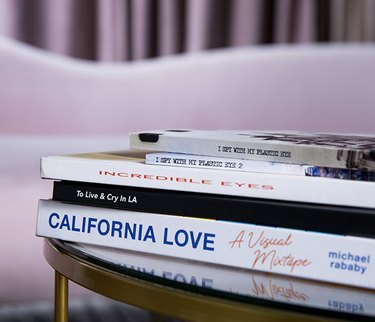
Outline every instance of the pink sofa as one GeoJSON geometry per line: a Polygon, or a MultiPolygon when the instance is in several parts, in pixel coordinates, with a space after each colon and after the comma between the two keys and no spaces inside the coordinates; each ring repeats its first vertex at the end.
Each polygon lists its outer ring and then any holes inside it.
{"type": "Polygon", "coordinates": [[[246,47],[168,57],[131,63],[95,63],[67,58],[36,49],[4,38],[0,38],[0,133],[87,134],[123,134],[133,130],[157,128],[209,128],[288,129],[322,131],[350,131],[373,132],[375,92],[373,88],[375,71],[375,45],[280,46],[246,47]]]}

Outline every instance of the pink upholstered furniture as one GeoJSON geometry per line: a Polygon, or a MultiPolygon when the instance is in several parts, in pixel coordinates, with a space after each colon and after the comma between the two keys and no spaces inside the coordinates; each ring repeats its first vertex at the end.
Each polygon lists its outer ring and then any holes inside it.
{"type": "Polygon", "coordinates": [[[372,132],[375,113],[374,104],[375,45],[331,45],[290,47],[284,46],[246,47],[175,56],[131,63],[102,64],[76,60],[56,55],[0,37],[0,133],[124,134],[132,130],[156,128],[210,128],[289,129],[372,132]]]}

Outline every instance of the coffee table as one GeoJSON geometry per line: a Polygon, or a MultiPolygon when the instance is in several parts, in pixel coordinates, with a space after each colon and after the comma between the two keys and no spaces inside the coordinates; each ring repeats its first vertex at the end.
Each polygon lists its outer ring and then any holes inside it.
{"type": "Polygon", "coordinates": [[[123,251],[107,248],[66,242],[52,239],[45,239],[44,256],[55,271],[55,322],[64,322],[68,320],[68,284],[69,280],[100,294],[125,303],[149,310],[155,313],[187,321],[303,321],[366,321],[373,320],[375,316],[375,292],[367,290],[347,287],[255,272],[202,263],[140,253],[123,251]]]}

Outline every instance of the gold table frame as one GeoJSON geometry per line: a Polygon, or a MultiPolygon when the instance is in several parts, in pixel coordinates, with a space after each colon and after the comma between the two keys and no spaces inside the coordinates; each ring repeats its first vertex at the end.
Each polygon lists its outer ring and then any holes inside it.
{"type": "Polygon", "coordinates": [[[118,273],[87,261],[61,248],[50,239],[46,239],[44,245],[44,255],[48,263],[55,271],[55,322],[68,322],[68,284],[69,280],[106,297],[145,309],[161,315],[168,316],[187,321],[250,321],[254,322],[297,321],[339,321],[332,318],[316,316],[273,308],[268,308],[250,304],[238,302],[182,290],[118,273]]]}

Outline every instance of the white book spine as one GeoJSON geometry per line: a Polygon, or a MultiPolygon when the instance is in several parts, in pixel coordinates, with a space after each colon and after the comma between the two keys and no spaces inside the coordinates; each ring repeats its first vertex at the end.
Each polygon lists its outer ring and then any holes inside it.
{"type": "Polygon", "coordinates": [[[265,272],[272,272],[292,276],[375,289],[375,239],[371,239],[260,226],[239,223],[146,213],[133,212],[66,204],[54,201],[41,200],[39,204],[36,234],[40,236],[98,245],[207,262],[265,272]]]}
{"type": "Polygon", "coordinates": [[[345,180],[287,175],[214,170],[210,169],[196,169],[150,165],[139,162],[125,160],[102,160],[59,156],[41,158],[41,174],[42,178],[129,186],[217,194],[303,202],[375,208],[375,185],[371,182],[345,180]]]}
{"type": "Polygon", "coordinates": [[[220,131],[186,130],[181,131],[161,130],[161,131],[129,133],[129,148],[134,149],[139,149],[152,151],[181,153],[222,157],[301,164],[306,164],[316,166],[336,168],[352,168],[371,169],[375,167],[372,150],[374,146],[375,136],[341,135],[295,132],[272,132],[250,131],[220,131]]]}
{"type": "Polygon", "coordinates": [[[279,162],[263,161],[257,161],[242,159],[224,158],[218,157],[202,156],[178,153],[147,153],[145,158],[146,164],[184,167],[197,168],[214,169],[238,171],[282,174],[306,176],[306,170],[311,166],[304,165],[283,163],[279,162]]]}

